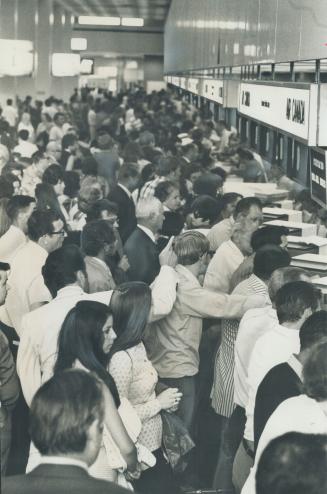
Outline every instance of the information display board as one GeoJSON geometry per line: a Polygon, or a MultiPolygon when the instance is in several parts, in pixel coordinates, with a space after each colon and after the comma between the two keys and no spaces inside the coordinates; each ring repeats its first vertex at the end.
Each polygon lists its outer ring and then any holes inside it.
{"type": "Polygon", "coordinates": [[[311,148],[310,165],[310,189],[312,198],[322,206],[327,206],[327,190],[326,186],[327,180],[326,157],[327,152],[325,150],[318,148],[311,148]]]}
{"type": "Polygon", "coordinates": [[[317,143],[317,117],[318,85],[314,84],[309,84],[305,87],[298,88],[294,87],[252,83],[240,83],[238,111],[242,114],[300,138],[306,141],[307,144],[315,146],[317,143]]]}

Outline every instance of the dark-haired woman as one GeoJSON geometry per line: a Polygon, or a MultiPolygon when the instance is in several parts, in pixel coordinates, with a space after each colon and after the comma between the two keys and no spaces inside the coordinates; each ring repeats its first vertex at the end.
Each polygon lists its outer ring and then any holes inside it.
{"type": "Polygon", "coordinates": [[[136,449],[125,428],[117,410],[120,404],[120,400],[115,383],[107,370],[108,354],[116,336],[112,328],[112,317],[109,309],[106,305],[93,301],[81,301],[68,313],[62,326],[58,340],[58,355],[54,369],[54,373],[71,368],[81,368],[95,374],[103,385],[103,391],[105,402],[105,429],[104,440],[97,459],[90,469],[92,475],[106,480],[117,481],[118,475],[117,469],[121,467],[121,457],[125,460],[129,472],[134,472],[137,466],[137,458],[136,449]]]}
{"type": "Polygon", "coordinates": [[[109,370],[116,383],[121,398],[126,397],[134,407],[143,424],[138,441],[153,453],[157,461],[155,466],[143,472],[139,480],[133,482],[136,490],[145,494],[151,493],[164,494],[179,492],[178,488],[175,484],[171,471],[163,456],[161,448],[162,438],[162,424],[160,410],[176,411],[182,395],[177,388],[168,388],[156,396],[155,390],[158,380],[158,374],[148,359],[142,340],[149,316],[151,304],[151,289],[143,282],[131,282],[120,285],[113,293],[110,304],[113,315],[113,328],[117,336],[109,354],[110,359],[109,370]]]}

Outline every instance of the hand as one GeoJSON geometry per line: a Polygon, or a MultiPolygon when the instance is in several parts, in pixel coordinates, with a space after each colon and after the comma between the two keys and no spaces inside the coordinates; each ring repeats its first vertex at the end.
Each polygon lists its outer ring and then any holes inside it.
{"type": "Polygon", "coordinates": [[[167,413],[173,413],[177,411],[179,406],[179,404],[176,405],[166,410],[167,413]]]}
{"type": "Polygon", "coordinates": [[[161,409],[166,410],[170,409],[173,407],[178,406],[182,396],[182,393],[179,392],[178,388],[168,388],[157,396],[158,401],[160,402],[161,408],[161,409]]]}
{"type": "Polygon", "coordinates": [[[167,265],[174,268],[176,266],[177,262],[177,257],[173,250],[172,246],[174,238],[174,236],[172,236],[169,240],[166,246],[161,252],[159,256],[160,265],[163,266],[163,265],[167,265]]]}
{"type": "Polygon", "coordinates": [[[135,471],[131,472],[128,470],[125,472],[125,476],[126,480],[131,482],[134,480],[140,479],[139,478],[142,472],[141,464],[138,461],[135,471]]]}
{"type": "Polygon", "coordinates": [[[128,271],[128,270],[130,267],[128,259],[126,255],[123,255],[120,260],[118,264],[118,267],[125,272],[128,271]]]}

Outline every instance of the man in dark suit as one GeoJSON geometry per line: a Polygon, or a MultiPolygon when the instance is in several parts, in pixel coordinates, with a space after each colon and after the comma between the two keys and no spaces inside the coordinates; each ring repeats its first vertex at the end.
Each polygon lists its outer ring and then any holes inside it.
{"type": "Polygon", "coordinates": [[[119,171],[117,186],[111,190],[108,196],[109,200],[117,204],[118,208],[118,213],[119,233],[123,243],[124,243],[136,227],[135,205],[132,196],[132,192],[137,188],[140,177],[139,173],[135,165],[127,163],[122,165],[119,171]]]}
{"type": "Polygon", "coordinates": [[[60,494],[64,493],[77,494],[122,494],[130,492],[113,483],[93,478],[88,473],[88,467],[96,460],[102,440],[104,413],[104,402],[101,387],[97,381],[91,374],[78,370],[70,370],[55,375],[38,390],[32,402],[30,412],[30,430],[32,440],[42,455],[40,465],[28,474],[3,478],[3,494],[60,494]]]}
{"type": "Polygon", "coordinates": [[[163,206],[157,198],[151,197],[139,200],[136,209],[137,227],[127,240],[124,246],[124,252],[126,253],[130,267],[128,271],[128,276],[131,281],[142,281],[148,284],[151,284],[160,271],[159,252],[156,244],[156,240],[155,236],[162,227],[164,216],[163,206]]]}

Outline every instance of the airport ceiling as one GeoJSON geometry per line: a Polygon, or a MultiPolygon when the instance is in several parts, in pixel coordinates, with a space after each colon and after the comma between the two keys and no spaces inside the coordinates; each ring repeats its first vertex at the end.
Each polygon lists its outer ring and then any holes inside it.
{"type": "Polygon", "coordinates": [[[83,16],[87,15],[98,16],[141,17],[144,18],[144,26],[152,26],[163,27],[170,6],[171,0],[55,0],[55,2],[59,4],[73,15],[77,16],[81,15],[83,16]]]}

